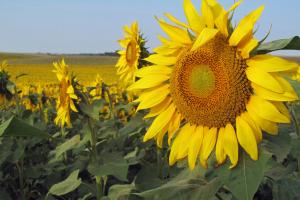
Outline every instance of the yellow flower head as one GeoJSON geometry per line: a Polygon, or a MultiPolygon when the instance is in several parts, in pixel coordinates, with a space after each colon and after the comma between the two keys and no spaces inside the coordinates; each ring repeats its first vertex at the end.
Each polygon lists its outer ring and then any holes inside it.
{"type": "Polygon", "coordinates": [[[70,110],[73,110],[74,112],[78,112],[74,104],[74,100],[78,99],[78,98],[75,93],[74,88],[72,85],[72,78],[70,77],[68,64],[67,66],[64,61],[63,59],[61,62],[53,63],[55,69],[54,71],[60,83],[59,86],[59,96],[57,99],[56,105],[57,109],[57,115],[55,119],[55,124],[60,125],[62,128],[65,124],[65,123],[69,126],[71,126],[70,115],[70,110]]]}
{"type": "Polygon", "coordinates": [[[91,85],[95,88],[91,90],[90,93],[90,94],[93,98],[93,100],[100,99],[102,94],[102,85],[103,81],[102,77],[98,74],[97,74],[96,78],[93,84],[91,85]]]}
{"type": "Polygon", "coordinates": [[[150,109],[150,113],[145,118],[156,117],[144,137],[144,141],[155,138],[158,146],[162,146],[164,134],[168,133],[168,142],[171,146],[169,161],[170,166],[180,159],[187,158],[189,167],[193,169],[197,160],[205,167],[211,153],[214,148],[218,165],[224,163],[227,157],[231,160],[231,167],[236,166],[238,162],[239,146],[243,148],[253,160],[258,160],[258,150],[257,145],[262,141],[262,131],[275,135],[279,132],[277,123],[290,123],[290,117],[284,102],[298,100],[297,95],[287,80],[281,76],[282,72],[293,70],[298,67],[298,64],[270,55],[252,55],[251,53],[259,44],[258,40],[254,38],[254,26],[263,11],[263,6],[253,11],[241,20],[234,30],[229,18],[232,11],[238,6],[240,2],[236,3],[227,11],[216,0],[202,0],[201,12],[195,9],[190,0],[184,0],[183,7],[188,23],[181,22],[169,13],[165,15],[173,24],[168,23],[162,19],[158,19],[159,24],[168,37],[159,37],[162,45],[154,49],[154,54],[145,59],[154,65],[138,70],[135,75],[141,78],[127,89],[132,90],[142,90],[138,99],[139,105],[137,110],[150,109]]]}
{"type": "Polygon", "coordinates": [[[142,40],[140,36],[139,30],[137,22],[135,22],[130,26],[132,27],[124,26],[125,37],[119,41],[120,46],[125,49],[121,50],[117,53],[121,56],[120,57],[116,65],[117,69],[117,73],[120,77],[121,84],[124,86],[131,84],[135,81],[135,73],[138,68],[141,51],[141,47],[140,47],[142,40]]]}

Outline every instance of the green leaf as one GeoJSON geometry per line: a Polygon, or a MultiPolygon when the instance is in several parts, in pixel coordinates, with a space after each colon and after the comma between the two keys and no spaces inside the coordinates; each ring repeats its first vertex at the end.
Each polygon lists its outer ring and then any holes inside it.
{"type": "Polygon", "coordinates": [[[55,157],[56,159],[60,157],[61,155],[67,151],[72,149],[76,147],[76,145],[80,143],[80,135],[76,135],[74,136],[70,139],[69,139],[65,142],[57,147],[55,150],[55,157]]]}
{"type": "Polygon", "coordinates": [[[80,109],[81,107],[82,112],[91,118],[95,120],[99,120],[99,113],[101,109],[104,105],[105,104],[105,100],[100,99],[95,101],[91,104],[87,104],[83,103],[80,104],[80,109]]]}
{"type": "Polygon", "coordinates": [[[29,137],[35,137],[46,138],[50,138],[51,136],[43,131],[35,127],[30,125],[24,121],[15,117],[11,117],[11,118],[0,125],[0,137],[16,136],[29,137]]]}
{"type": "Polygon", "coordinates": [[[265,54],[273,51],[282,50],[300,50],[300,37],[298,36],[293,37],[288,39],[282,39],[276,40],[266,43],[263,44],[258,47],[256,51],[257,54],[265,54]]]}
{"type": "Polygon", "coordinates": [[[91,163],[88,167],[88,171],[92,174],[96,176],[103,176],[112,175],[122,181],[127,181],[127,176],[129,165],[127,162],[120,153],[107,153],[102,155],[98,157],[104,158],[103,163],[99,163],[95,164],[96,163],[91,163]]]}
{"type": "Polygon", "coordinates": [[[116,185],[118,184],[111,186],[109,189],[108,197],[110,200],[114,200],[129,199],[129,197],[131,193],[135,188],[134,184],[116,185]]]}
{"type": "Polygon", "coordinates": [[[79,178],[78,180],[79,170],[75,170],[70,174],[68,178],[61,182],[56,184],[51,187],[48,193],[54,195],[60,196],[68,193],[73,191],[79,187],[81,183],[81,179],[79,178]]]}
{"type": "Polygon", "coordinates": [[[208,182],[201,176],[203,169],[198,167],[191,171],[187,168],[180,173],[174,178],[159,187],[155,188],[139,193],[135,193],[136,195],[146,199],[156,200],[163,199],[179,199],[186,200],[184,199],[197,200],[203,200],[212,199],[216,193],[222,185],[221,179],[215,178],[208,182]]]}
{"type": "Polygon", "coordinates": [[[267,163],[271,156],[271,154],[263,151],[261,151],[258,160],[256,161],[251,160],[249,156],[244,152],[242,154],[239,159],[239,164],[233,169],[227,169],[227,173],[224,169],[223,172],[219,174],[219,178],[220,177],[224,180],[225,184],[237,199],[252,200],[254,195],[263,179],[264,175],[267,165],[267,163]]]}

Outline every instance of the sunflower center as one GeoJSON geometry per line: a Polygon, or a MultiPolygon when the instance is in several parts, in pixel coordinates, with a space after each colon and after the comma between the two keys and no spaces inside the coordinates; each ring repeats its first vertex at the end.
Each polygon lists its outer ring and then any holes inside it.
{"type": "Polygon", "coordinates": [[[178,59],[173,71],[171,78],[171,96],[179,112],[184,115],[185,119],[193,124],[219,128],[223,127],[228,123],[234,124],[237,116],[246,111],[246,105],[252,93],[250,82],[247,78],[245,71],[246,67],[245,61],[237,53],[236,48],[229,46],[227,40],[222,35],[217,35],[216,37],[201,47],[194,51],[187,50],[178,59]]]}
{"type": "Polygon", "coordinates": [[[215,86],[215,77],[213,71],[206,65],[196,65],[191,71],[191,73],[189,77],[189,82],[191,91],[202,97],[206,97],[210,95],[213,91],[215,86]]]}
{"type": "Polygon", "coordinates": [[[129,64],[133,64],[135,62],[136,58],[136,52],[137,54],[135,46],[136,45],[134,41],[130,41],[127,46],[126,51],[126,59],[129,64]]]}
{"type": "Polygon", "coordinates": [[[61,106],[65,106],[67,103],[67,98],[69,98],[69,94],[68,96],[67,91],[69,85],[68,81],[65,79],[63,79],[60,84],[60,104],[61,106]]]}

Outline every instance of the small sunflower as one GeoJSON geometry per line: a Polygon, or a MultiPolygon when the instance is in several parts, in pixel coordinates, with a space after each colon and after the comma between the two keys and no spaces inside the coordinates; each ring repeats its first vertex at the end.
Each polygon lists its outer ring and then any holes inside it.
{"type": "Polygon", "coordinates": [[[120,57],[116,65],[117,69],[117,73],[120,77],[121,83],[125,87],[135,82],[135,74],[136,70],[142,67],[145,63],[143,59],[147,57],[149,54],[146,48],[145,47],[145,41],[140,33],[139,29],[138,24],[139,23],[135,22],[130,26],[132,27],[124,26],[124,30],[125,34],[124,38],[118,41],[121,47],[125,49],[118,51],[118,53],[120,57]]]}
{"type": "Polygon", "coordinates": [[[65,123],[70,127],[71,126],[70,115],[70,111],[73,110],[74,112],[78,112],[73,101],[78,99],[77,95],[75,93],[74,88],[72,84],[73,80],[70,75],[69,73],[69,69],[68,65],[66,65],[64,60],[60,61],[62,62],[54,62],[53,64],[55,68],[56,69],[52,72],[55,72],[58,79],[60,83],[59,86],[59,96],[57,99],[56,105],[57,109],[57,115],[55,119],[55,124],[64,127],[65,123]]]}
{"type": "Polygon", "coordinates": [[[96,78],[92,85],[94,87],[90,92],[91,97],[92,95],[92,100],[94,100],[101,99],[103,95],[103,81],[102,77],[98,74],[97,73],[96,78]]]}
{"type": "Polygon", "coordinates": [[[224,163],[227,157],[231,160],[231,167],[237,166],[240,145],[254,161],[258,159],[258,145],[262,139],[262,130],[275,136],[278,131],[278,123],[290,123],[290,116],[284,102],[293,101],[298,99],[294,90],[287,80],[282,77],[282,73],[297,70],[299,64],[271,55],[253,55],[253,50],[259,46],[260,42],[254,38],[254,26],[265,7],[261,6],[242,19],[234,29],[229,19],[233,10],[238,6],[240,2],[236,3],[227,11],[216,0],[202,0],[201,13],[196,10],[190,0],[184,0],[183,6],[188,23],[181,22],[169,13],[165,15],[173,24],[168,23],[161,19],[157,19],[160,25],[169,38],[159,37],[162,45],[154,49],[154,54],[145,59],[154,65],[138,70],[135,75],[141,78],[129,87],[129,90],[142,90],[138,99],[139,103],[138,110],[145,109],[150,109],[149,113],[145,118],[156,117],[144,136],[144,141],[155,138],[158,146],[162,146],[164,134],[168,133],[168,142],[171,147],[168,164],[173,165],[176,161],[187,158],[189,166],[193,170],[198,158],[202,166],[207,167],[207,161],[214,148],[218,165],[224,163]]]}

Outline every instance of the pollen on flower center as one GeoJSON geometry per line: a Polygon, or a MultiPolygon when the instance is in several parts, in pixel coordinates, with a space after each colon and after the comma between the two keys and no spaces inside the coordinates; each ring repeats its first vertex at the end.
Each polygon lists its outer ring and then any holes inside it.
{"type": "Polygon", "coordinates": [[[191,91],[195,93],[195,94],[204,98],[207,97],[214,91],[215,87],[215,77],[213,71],[206,65],[197,65],[192,68],[191,73],[189,76],[189,82],[191,91]]]}
{"type": "Polygon", "coordinates": [[[188,50],[179,57],[173,71],[171,78],[171,96],[179,111],[190,122],[197,125],[202,125],[210,127],[223,127],[228,123],[234,124],[236,117],[246,110],[246,105],[252,93],[250,82],[247,78],[245,71],[246,67],[246,63],[237,53],[235,48],[229,46],[225,38],[218,34],[216,37],[201,47],[194,51],[188,50]]]}

